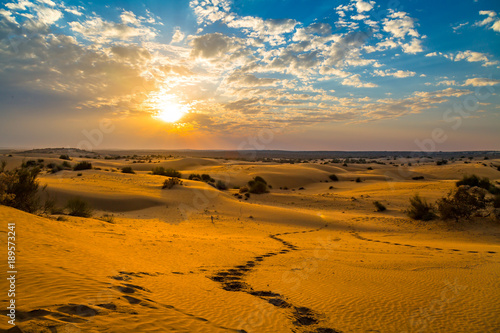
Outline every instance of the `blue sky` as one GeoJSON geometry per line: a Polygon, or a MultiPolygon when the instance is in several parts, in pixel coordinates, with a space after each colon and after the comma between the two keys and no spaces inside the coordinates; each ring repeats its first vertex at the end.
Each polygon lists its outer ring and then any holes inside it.
{"type": "Polygon", "coordinates": [[[89,133],[97,134],[103,120],[112,122],[114,130],[105,133],[88,148],[156,148],[231,149],[243,148],[308,150],[459,150],[500,149],[500,110],[498,92],[500,85],[500,2],[487,0],[441,1],[307,1],[261,0],[117,1],[97,2],[42,0],[2,1],[0,11],[0,142],[1,147],[77,146],[83,141],[90,142],[89,133]]]}

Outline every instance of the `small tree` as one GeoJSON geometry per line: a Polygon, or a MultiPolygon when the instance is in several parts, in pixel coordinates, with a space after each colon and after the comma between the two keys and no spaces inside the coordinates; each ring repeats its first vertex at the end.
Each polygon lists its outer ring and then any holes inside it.
{"type": "Polygon", "coordinates": [[[471,193],[468,186],[462,186],[454,191],[450,191],[446,197],[440,199],[437,203],[439,214],[443,220],[448,220],[453,219],[458,223],[461,218],[468,219],[478,210],[486,208],[485,194],[484,191],[476,191],[471,193]]]}
{"type": "Polygon", "coordinates": [[[265,193],[268,192],[267,185],[267,183],[262,177],[258,176],[252,180],[248,182],[248,188],[250,193],[259,194],[265,193]]]}
{"type": "Polygon", "coordinates": [[[415,196],[409,199],[410,203],[410,207],[406,210],[406,214],[411,218],[417,220],[428,221],[436,218],[435,210],[433,205],[428,203],[417,194],[415,196]]]}
{"type": "Polygon", "coordinates": [[[23,167],[15,169],[11,171],[5,171],[5,164],[2,164],[0,175],[0,204],[2,204],[31,213],[33,213],[40,209],[40,201],[38,196],[39,184],[37,177],[40,172],[40,168],[36,167],[32,168],[28,167],[23,167]]]}

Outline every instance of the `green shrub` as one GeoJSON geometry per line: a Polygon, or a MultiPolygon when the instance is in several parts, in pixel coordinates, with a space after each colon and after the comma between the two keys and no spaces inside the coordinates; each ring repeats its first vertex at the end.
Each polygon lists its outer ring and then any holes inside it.
{"type": "Polygon", "coordinates": [[[135,171],[131,168],[133,167],[127,166],[122,168],[122,173],[135,174],[135,171]]]}
{"type": "Polygon", "coordinates": [[[66,207],[69,211],[69,215],[73,216],[86,217],[91,217],[93,213],[93,210],[88,202],[85,201],[80,198],[73,198],[67,201],[66,207]]]}
{"type": "Polygon", "coordinates": [[[339,181],[339,178],[334,174],[332,174],[329,176],[330,180],[335,181],[339,181]]]}
{"type": "Polygon", "coordinates": [[[436,218],[435,210],[433,205],[426,202],[424,199],[420,198],[417,193],[414,197],[409,199],[410,203],[410,207],[406,210],[406,214],[411,218],[417,220],[427,221],[432,220],[436,218]]]}
{"type": "Polygon", "coordinates": [[[479,210],[486,207],[485,197],[483,192],[476,192],[473,194],[469,192],[467,188],[463,187],[460,187],[454,191],[450,191],[447,196],[438,200],[437,205],[440,216],[443,220],[448,220],[453,219],[457,222],[463,218],[468,219],[479,210]]]}
{"type": "Polygon", "coordinates": [[[376,208],[377,212],[379,212],[386,211],[386,207],[381,203],[378,201],[374,201],[373,203],[376,208]]]}
{"type": "Polygon", "coordinates": [[[69,155],[65,154],[61,154],[63,155],[60,155],[59,159],[66,160],[70,160],[70,159],[69,155]]]}
{"type": "Polygon", "coordinates": [[[153,168],[152,173],[154,175],[160,175],[169,177],[180,178],[182,176],[180,172],[174,169],[170,168],[165,168],[160,166],[158,167],[153,168]]]}
{"type": "Polygon", "coordinates": [[[86,161],[82,161],[75,165],[73,169],[75,171],[85,170],[92,169],[92,165],[91,163],[86,161]]]}

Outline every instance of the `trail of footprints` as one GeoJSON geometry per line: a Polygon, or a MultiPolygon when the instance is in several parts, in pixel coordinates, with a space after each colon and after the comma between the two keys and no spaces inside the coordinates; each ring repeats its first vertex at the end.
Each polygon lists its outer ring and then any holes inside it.
{"type": "MultiPolygon", "coordinates": [[[[396,243],[394,242],[384,241],[373,239],[366,238],[360,235],[356,232],[352,231],[351,235],[356,238],[364,241],[375,242],[391,245],[402,246],[404,246],[412,248],[424,248],[430,250],[443,251],[443,249],[441,248],[425,246],[419,246],[407,244],[396,243]]],[[[467,253],[476,254],[480,253],[480,251],[470,250],[471,251],[466,251],[467,253]]],[[[449,249],[449,251],[456,252],[461,252],[461,250],[457,249],[449,249]]],[[[494,251],[484,251],[485,253],[492,254],[496,254],[496,252],[494,251]]]]}
{"type": "MultiPolygon", "coordinates": [[[[112,311],[129,315],[136,315],[139,313],[129,306],[118,305],[114,302],[108,302],[102,303],[96,302],[100,304],[88,304],[92,306],[81,304],[74,304],[56,305],[48,307],[44,309],[37,309],[25,312],[16,310],[16,320],[19,322],[25,322],[31,320],[44,320],[49,323],[46,328],[52,333],[63,332],[68,332],[63,323],[84,323],[90,320],[95,316],[108,314],[112,311]]],[[[138,285],[129,282],[134,278],[141,278],[145,276],[156,276],[163,273],[158,273],[152,274],[144,272],[137,273],[120,271],[118,275],[109,277],[122,283],[118,285],[112,285],[108,288],[114,289],[123,295],[117,298],[124,300],[131,306],[141,306],[152,309],[169,309],[177,312],[192,319],[204,322],[212,327],[238,333],[244,331],[225,327],[212,323],[208,320],[178,309],[171,305],[162,304],[154,301],[147,297],[147,294],[152,292],[147,289],[138,285]]],[[[6,332],[13,333],[24,332],[16,326],[8,330],[0,330],[0,333],[6,332]]],[[[2,315],[8,311],[1,310],[2,315]]]]}
{"type": "MultiPolygon", "coordinates": [[[[270,291],[255,290],[243,280],[246,274],[255,269],[263,261],[267,258],[279,255],[283,255],[291,251],[295,251],[299,250],[296,246],[279,237],[282,235],[313,232],[321,230],[322,228],[298,232],[288,232],[280,234],[269,235],[270,238],[282,243],[284,246],[283,250],[270,252],[255,257],[244,264],[235,266],[229,269],[219,271],[208,278],[221,284],[224,290],[232,292],[244,292],[268,302],[272,305],[285,310],[288,312],[294,326],[301,331],[307,333],[342,333],[336,329],[321,327],[317,327],[320,320],[321,314],[315,312],[309,308],[297,306],[288,302],[284,296],[274,292],[270,291]]],[[[241,329],[240,333],[247,333],[241,329]]]]}

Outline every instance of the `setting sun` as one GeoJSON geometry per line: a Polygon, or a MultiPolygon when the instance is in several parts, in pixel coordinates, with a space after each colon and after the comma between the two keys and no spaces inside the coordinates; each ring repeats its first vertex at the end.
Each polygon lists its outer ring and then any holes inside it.
{"type": "Polygon", "coordinates": [[[156,118],[165,122],[173,123],[181,119],[183,115],[187,114],[187,106],[180,105],[175,103],[168,102],[158,106],[159,110],[155,117],[156,118]]]}

